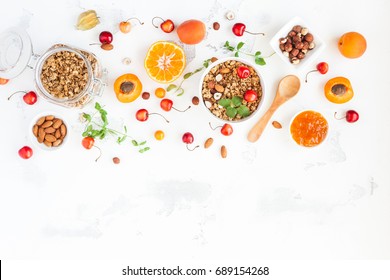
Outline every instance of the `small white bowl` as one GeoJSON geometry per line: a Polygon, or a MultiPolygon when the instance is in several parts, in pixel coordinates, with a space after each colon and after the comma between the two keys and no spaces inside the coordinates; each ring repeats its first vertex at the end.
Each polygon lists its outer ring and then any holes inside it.
{"type": "Polygon", "coordinates": [[[202,106],[208,113],[212,115],[214,119],[225,122],[230,123],[238,123],[246,121],[252,118],[259,110],[264,101],[265,91],[264,81],[256,65],[242,58],[238,57],[225,57],[227,58],[222,58],[210,64],[207,69],[205,69],[201,77],[200,81],[199,90],[199,94],[200,100],[203,105],[202,106]],[[260,83],[262,90],[262,96],[257,108],[256,109],[251,115],[243,119],[237,120],[235,121],[225,120],[214,115],[207,107],[203,99],[202,90],[203,85],[203,81],[205,77],[210,71],[213,67],[230,60],[234,60],[245,64],[251,67],[255,70],[257,74],[260,78],[260,83]]]}
{"type": "Polygon", "coordinates": [[[283,26],[274,36],[270,41],[270,44],[274,51],[279,55],[281,59],[293,68],[297,70],[303,70],[306,66],[311,64],[326,47],[325,43],[315,31],[312,27],[307,25],[304,20],[299,17],[294,17],[283,26]],[[280,44],[279,42],[280,38],[286,37],[289,32],[296,25],[300,25],[304,27],[308,28],[309,33],[311,33],[314,37],[314,41],[315,45],[314,49],[308,51],[305,57],[301,60],[299,64],[292,64],[289,59],[289,58],[284,55],[279,46],[280,44]]]}
{"type": "Polygon", "coordinates": [[[68,137],[69,135],[69,126],[62,116],[54,112],[44,112],[39,114],[33,118],[29,127],[29,134],[32,142],[35,147],[48,151],[55,151],[59,149],[65,145],[68,137]],[[46,116],[48,116],[51,115],[55,116],[55,118],[61,119],[65,125],[67,130],[66,136],[64,138],[62,142],[59,146],[55,147],[49,147],[47,146],[43,143],[39,143],[37,138],[33,133],[33,128],[36,123],[41,117],[46,116]]]}
{"type": "Polygon", "coordinates": [[[323,114],[315,110],[311,109],[307,109],[300,111],[293,116],[290,122],[289,127],[289,132],[291,141],[297,145],[303,148],[315,148],[321,146],[327,140],[329,133],[329,121],[325,118],[323,114]],[[306,112],[309,111],[314,112],[319,114],[326,120],[327,124],[328,125],[326,134],[324,138],[319,144],[312,146],[305,146],[300,144],[296,142],[292,135],[291,131],[291,127],[293,122],[297,116],[304,112],[306,112]]]}

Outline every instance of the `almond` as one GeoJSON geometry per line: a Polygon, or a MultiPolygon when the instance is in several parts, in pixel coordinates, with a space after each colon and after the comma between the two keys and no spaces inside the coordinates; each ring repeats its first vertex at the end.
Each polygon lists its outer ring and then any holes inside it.
{"type": "Polygon", "coordinates": [[[222,68],[222,70],[221,68],[219,72],[223,74],[226,74],[230,72],[230,69],[228,68],[222,68]]]}
{"type": "Polygon", "coordinates": [[[41,126],[42,128],[46,128],[52,126],[53,122],[53,121],[48,120],[50,121],[45,121],[41,126]]]}
{"type": "Polygon", "coordinates": [[[217,85],[216,83],[215,88],[217,91],[222,93],[223,91],[224,93],[224,87],[218,84],[217,85]]]}
{"type": "Polygon", "coordinates": [[[108,50],[106,51],[111,50],[115,47],[111,44],[109,44],[105,43],[101,45],[101,48],[104,50],[108,50]]]}
{"type": "Polygon", "coordinates": [[[46,116],[45,120],[46,118],[46,121],[50,121],[54,120],[54,116],[53,115],[50,115],[46,116]]]}
{"type": "Polygon", "coordinates": [[[47,127],[49,128],[44,129],[45,133],[51,134],[55,132],[56,130],[56,129],[52,127],[47,127]]]}
{"type": "Polygon", "coordinates": [[[41,117],[41,119],[40,117],[36,123],[39,127],[41,125],[45,122],[46,118],[45,117],[41,117]]]}
{"type": "Polygon", "coordinates": [[[213,143],[213,137],[212,139],[211,137],[207,139],[204,144],[204,148],[206,149],[210,147],[213,143]]]}
{"type": "Polygon", "coordinates": [[[38,137],[38,125],[35,124],[33,127],[33,133],[35,137],[38,137]]]}
{"type": "Polygon", "coordinates": [[[221,151],[221,156],[222,158],[226,158],[227,156],[227,150],[225,146],[223,144],[221,147],[220,153],[221,151]]]}
{"type": "Polygon", "coordinates": [[[45,137],[45,141],[50,142],[51,142],[51,143],[56,141],[57,139],[54,135],[50,134],[46,134],[45,137]]]}
{"type": "Polygon", "coordinates": [[[54,134],[57,139],[59,139],[61,137],[61,133],[60,129],[58,129],[54,132],[56,133],[54,134]]]}
{"type": "Polygon", "coordinates": [[[55,119],[53,124],[53,128],[57,129],[58,128],[60,127],[62,123],[63,123],[61,119],[55,119]]]}
{"type": "Polygon", "coordinates": [[[52,143],[45,140],[43,143],[48,147],[52,147],[52,143]]]}
{"type": "Polygon", "coordinates": [[[281,129],[282,127],[282,125],[277,121],[273,121],[272,124],[276,129],[281,129]]]}
{"type": "Polygon", "coordinates": [[[39,134],[38,139],[38,143],[43,143],[44,139],[44,136],[40,136],[39,134]]]}
{"type": "Polygon", "coordinates": [[[38,130],[38,137],[42,138],[43,139],[44,138],[46,133],[45,134],[44,128],[40,127],[38,130]]]}
{"type": "Polygon", "coordinates": [[[57,140],[52,143],[53,148],[54,147],[58,147],[62,142],[62,140],[60,139],[57,140]]]}
{"type": "Polygon", "coordinates": [[[64,138],[65,137],[67,133],[67,129],[65,125],[63,123],[60,127],[61,134],[64,138]]]}

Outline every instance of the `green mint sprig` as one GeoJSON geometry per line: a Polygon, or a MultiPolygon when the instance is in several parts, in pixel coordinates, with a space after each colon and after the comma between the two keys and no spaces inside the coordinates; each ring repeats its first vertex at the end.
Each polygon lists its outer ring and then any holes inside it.
{"type": "Polygon", "coordinates": [[[235,96],[231,99],[225,98],[219,100],[218,103],[220,105],[226,109],[226,115],[231,118],[233,119],[236,115],[240,115],[242,118],[246,117],[250,115],[250,111],[248,107],[243,104],[242,103],[243,99],[239,96],[235,96]]]}
{"type": "Polygon", "coordinates": [[[275,52],[268,56],[261,56],[261,52],[260,51],[256,51],[254,54],[250,53],[244,52],[241,50],[242,48],[245,44],[244,42],[239,42],[235,47],[231,45],[232,44],[228,42],[230,41],[226,41],[223,47],[225,49],[229,51],[234,52],[234,56],[238,58],[240,53],[245,55],[254,57],[255,63],[262,66],[267,64],[266,63],[265,58],[268,58],[275,54],[275,52]]]}
{"type": "Polygon", "coordinates": [[[145,147],[146,141],[138,142],[131,137],[131,136],[127,134],[127,127],[123,126],[124,132],[121,132],[114,129],[108,127],[109,121],[108,123],[107,112],[97,101],[95,104],[96,113],[95,111],[92,115],[85,113],[81,113],[86,122],[85,128],[82,134],[83,137],[87,137],[98,138],[102,140],[108,135],[117,136],[117,143],[120,144],[130,138],[132,145],[139,148],[138,152],[142,153],[150,150],[150,147],[145,147]],[[98,117],[95,115],[99,115],[102,123],[98,123],[96,119],[98,117]]]}
{"type": "Polygon", "coordinates": [[[185,92],[182,86],[185,80],[189,79],[192,76],[199,72],[208,67],[211,60],[212,59],[208,59],[204,61],[202,67],[198,68],[192,72],[189,72],[183,75],[183,79],[180,83],[179,85],[174,84],[170,84],[167,88],[167,92],[174,90],[173,94],[174,93],[177,93],[177,96],[182,96],[184,93],[185,92]]]}

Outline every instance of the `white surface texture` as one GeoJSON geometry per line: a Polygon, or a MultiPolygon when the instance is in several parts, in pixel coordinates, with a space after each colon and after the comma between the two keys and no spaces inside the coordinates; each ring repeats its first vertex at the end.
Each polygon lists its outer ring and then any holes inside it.
{"type": "MultiPolygon", "coordinates": [[[[390,40],[388,35],[390,2],[383,0],[361,1],[257,1],[253,0],[233,1],[94,1],[88,0],[38,1],[14,0],[3,4],[0,10],[0,25],[2,30],[14,26],[25,28],[31,37],[35,54],[42,54],[55,43],[64,43],[93,51],[108,71],[108,87],[98,102],[105,105],[113,125],[126,124],[135,139],[147,139],[151,150],[142,155],[128,143],[117,145],[114,138],[96,144],[102,149],[102,156],[96,164],[97,149],[85,150],[81,145],[81,125],[78,121],[80,111],[67,109],[48,103],[41,98],[34,106],[26,106],[20,97],[6,100],[13,91],[34,89],[34,71],[28,69],[0,89],[0,258],[69,259],[255,259],[390,259],[390,100],[389,87],[390,40]],[[296,71],[287,65],[276,55],[266,59],[267,65],[258,68],[264,79],[266,90],[263,103],[256,117],[246,122],[234,125],[234,135],[227,137],[209,128],[208,122],[218,123],[198,105],[183,114],[173,111],[163,114],[172,121],[168,124],[154,116],[144,123],[136,122],[134,115],[140,107],[161,113],[159,102],[153,93],[158,84],[152,81],[145,72],[143,62],[148,47],[157,40],[178,40],[176,33],[166,34],[152,26],[151,19],[155,16],[172,19],[177,24],[192,17],[206,22],[208,35],[206,40],[190,49],[193,59],[187,66],[185,72],[198,68],[210,56],[224,57],[230,55],[220,48],[226,40],[233,42],[245,41],[248,51],[261,50],[265,56],[273,52],[268,41],[292,17],[299,16],[319,34],[326,44],[326,48],[308,68],[315,68],[316,62],[327,61],[331,67],[326,75],[312,74],[308,84],[304,83],[304,71],[296,71]],[[33,146],[29,133],[31,119],[45,111],[53,111],[64,117],[71,127],[66,145],[53,153],[35,147],[33,157],[26,161],[18,157],[17,150],[25,145],[33,146]],[[293,114],[308,108],[321,112],[329,120],[330,132],[326,143],[314,149],[301,149],[290,139],[288,125],[293,114]],[[298,75],[303,83],[299,94],[280,108],[273,117],[284,126],[278,130],[269,125],[258,142],[252,144],[245,139],[249,129],[271,104],[279,79],[288,74],[298,75]],[[117,76],[128,72],[137,74],[143,82],[144,90],[151,92],[151,98],[146,101],[140,98],[129,105],[117,102],[112,85],[117,76]],[[336,76],[344,76],[350,79],[356,96],[349,102],[341,105],[329,103],[322,92],[327,80],[336,76]],[[368,44],[367,52],[359,59],[352,60],[342,57],[337,48],[337,39],[347,31],[358,31],[366,37],[368,44]],[[97,41],[99,33],[104,30],[117,31],[118,22],[134,16],[139,17],[146,25],[136,25],[129,34],[114,33],[114,50],[107,52],[89,44],[97,41]],[[76,31],[75,26],[78,15],[86,9],[96,9],[102,23],[90,31],[76,31]],[[195,143],[201,145],[209,137],[214,137],[214,145],[208,150],[201,148],[189,153],[180,139],[185,131],[193,132],[195,143]],[[239,38],[230,33],[233,22],[245,22],[248,30],[267,32],[265,37],[247,35],[239,38]],[[353,124],[333,119],[334,111],[341,113],[353,108],[360,113],[360,120],[353,124]],[[156,129],[165,130],[166,138],[162,141],[154,141],[153,134],[156,129]],[[223,17],[228,9],[235,12],[237,20],[229,21],[223,17]],[[220,159],[219,148],[226,144],[228,159],[220,159]],[[211,27],[214,21],[220,22],[222,28],[215,32],[211,27]],[[120,157],[121,163],[115,166],[111,161],[114,156],[120,157]],[[126,57],[132,58],[132,64],[124,65],[121,60],[126,57]]],[[[181,97],[171,96],[177,108],[186,108],[197,93],[201,72],[184,83],[186,93],[181,97]]],[[[91,112],[93,106],[88,106],[84,111],[91,112]]]]}

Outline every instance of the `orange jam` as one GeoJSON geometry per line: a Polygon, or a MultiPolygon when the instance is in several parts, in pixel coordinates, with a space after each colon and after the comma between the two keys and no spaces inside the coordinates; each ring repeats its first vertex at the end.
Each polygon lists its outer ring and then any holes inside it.
{"type": "Polygon", "coordinates": [[[328,130],[328,123],[324,117],[320,113],[313,111],[308,110],[300,113],[295,117],[291,124],[290,129],[291,134],[296,143],[302,146],[308,147],[312,147],[317,145],[321,143],[325,138],[327,134],[328,130]]]}

